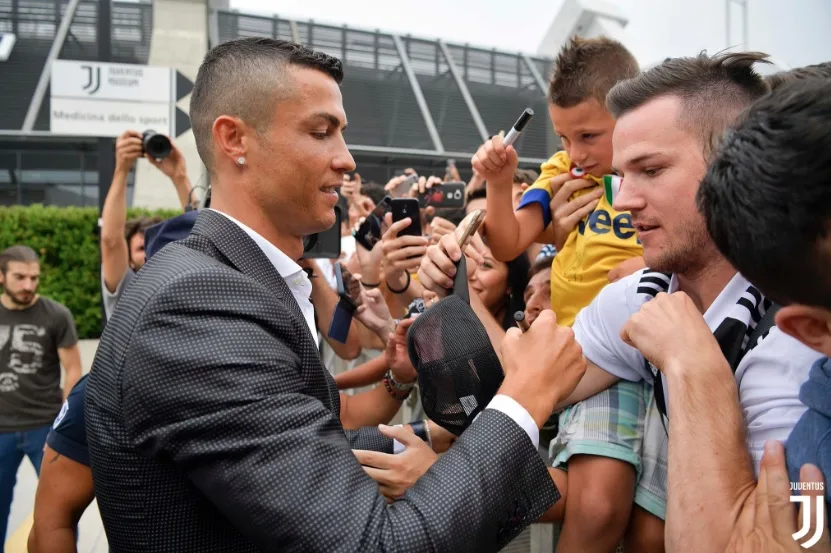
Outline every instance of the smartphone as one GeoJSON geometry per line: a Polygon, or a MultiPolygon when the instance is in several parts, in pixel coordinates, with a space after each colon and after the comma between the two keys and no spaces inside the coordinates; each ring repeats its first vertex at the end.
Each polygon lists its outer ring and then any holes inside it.
{"type": "Polygon", "coordinates": [[[391,199],[388,195],[380,201],[372,212],[365,217],[365,219],[352,234],[356,241],[368,251],[372,249],[382,237],[382,227],[385,214],[391,210],[391,199]]]}
{"type": "Polygon", "coordinates": [[[448,182],[432,188],[428,190],[423,194],[419,194],[418,198],[420,207],[424,208],[428,206],[432,206],[436,208],[455,208],[464,207],[465,203],[465,191],[466,185],[462,182],[448,182]]]}
{"type": "Polygon", "coordinates": [[[418,181],[419,177],[417,174],[411,174],[403,181],[391,192],[394,197],[405,197],[409,192],[412,186],[418,181]]]}
{"type": "Polygon", "coordinates": [[[410,235],[415,236],[421,236],[422,232],[420,212],[420,208],[418,199],[412,198],[396,198],[391,200],[393,222],[401,221],[406,218],[411,218],[411,224],[406,228],[401,230],[398,234],[400,236],[410,235]]]}
{"type": "Polygon", "coordinates": [[[341,254],[341,222],[343,218],[343,214],[340,207],[336,205],[334,209],[335,215],[335,224],[329,229],[325,231],[304,237],[304,253],[302,258],[307,259],[339,259],[341,254]]]}
{"type": "Polygon", "coordinates": [[[334,269],[336,280],[337,293],[341,299],[347,302],[353,312],[357,307],[361,305],[360,286],[349,271],[343,267],[341,263],[336,263],[334,269]]]}
{"type": "Polygon", "coordinates": [[[481,209],[475,211],[468,216],[469,221],[462,235],[459,239],[458,244],[461,250],[464,251],[475,233],[476,233],[485,219],[486,214],[486,210],[481,209]]]}

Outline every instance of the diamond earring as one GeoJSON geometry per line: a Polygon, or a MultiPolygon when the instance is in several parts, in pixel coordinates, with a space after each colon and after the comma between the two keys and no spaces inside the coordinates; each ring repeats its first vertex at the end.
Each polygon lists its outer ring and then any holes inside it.
{"type": "Polygon", "coordinates": [[[245,159],[243,156],[239,156],[237,160],[238,165],[242,166],[243,165],[245,164],[245,159]]]}

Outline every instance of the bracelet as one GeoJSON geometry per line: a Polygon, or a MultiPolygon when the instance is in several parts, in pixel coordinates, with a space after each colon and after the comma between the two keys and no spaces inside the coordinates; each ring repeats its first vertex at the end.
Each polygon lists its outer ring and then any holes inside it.
{"type": "Polygon", "coordinates": [[[365,288],[368,289],[372,289],[377,288],[380,286],[380,282],[378,283],[366,283],[363,281],[361,281],[361,285],[365,288]]]}
{"type": "Polygon", "coordinates": [[[433,448],[432,438],[431,435],[429,427],[429,423],[427,419],[426,418],[423,422],[426,436],[427,438],[427,442],[431,449],[433,448]]]}
{"type": "Polygon", "coordinates": [[[392,293],[398,295],[405,293],[409,289],[411,282],[411,277],[409,272],[405,272],[406,278],[406,283],[402,289],[398,290],[392,288],[387,279],[386,283],[388,290],[392,293]]]}
{"type": "Polygon", "coordinates": [[[398,401],[402,401],[408,398],[414,386],[414,383],[400,383],[395,380],[390,370],[389,369],[382,380],[387,391],[392,397],[398,401]]]}

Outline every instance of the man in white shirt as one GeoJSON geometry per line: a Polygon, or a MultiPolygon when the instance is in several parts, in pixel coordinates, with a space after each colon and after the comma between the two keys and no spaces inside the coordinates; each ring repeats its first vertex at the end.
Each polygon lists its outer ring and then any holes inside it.
{"type": "MultiPolygon", "coordinates": [[[[694,200],[714,144],[744,108],[767,92],[764,81],[751,67],[766,57],[762,54],[734,53],[673,59],[618,85],[607,96],[607,105],[617,120],[614,136],[614,164],[624,181],[613,203],[616,210],[629,211],[643,247],[647,269],[609,285],[578,316],[573,328],[590,366],[576,391],[560,407],[585,399],[621,379],[656,383],[645,422],[641,454],[643,469],[639,479],[632,522],[639,552],[663,546],[664,530],[659,520],[666,509],[666,549],[678,551],[723,551],[732,531],[733,518],[726,516],[716,524],[702,524],[695,515],[703,509],[727,513],[736,512],[755,483],[754,477],[766,439],[785,440],[805,408],[797,394],[817,354],[775,328],[755,345],[747,342],[770,303],[720,255],[709,235],[694,200]]],[[[453,236],[429,250],[418,277],[426,287],[438,290],[448,284],[446,251],[453,250],[453,236]]],[[[488,161],[496,171],[505,162],[498,151],[488,161]]],[[[564,427],[559,440],[568,441],[569,428],[564,427]]]]}

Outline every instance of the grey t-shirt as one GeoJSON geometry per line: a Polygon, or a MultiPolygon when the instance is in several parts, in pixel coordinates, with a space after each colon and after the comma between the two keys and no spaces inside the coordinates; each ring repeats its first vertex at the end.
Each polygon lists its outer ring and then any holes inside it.
{"type": "Polygon", "coordinates": [[[110,292],[105,285],[102,266],[101,275],[101,282],[102,296],[106,318],[110,319],[117,303],[119,300],[123,292],[135,277],[136,273],[133,269],[128,267],[125,273],[114,292],[110,292]]]}
{"type": "Polygon", "coordinates": [[[12,432],[29,430],[51,424],[59,412],[63,400],[60,385],[61,372],[58,350],[75,345],[78,340],[73,317],[66,307],[50,299],[41,297],[31,306],[23,310],[9,310],[0,303],[0,432],[12,432]]]}

